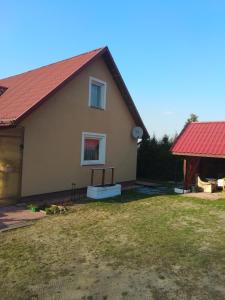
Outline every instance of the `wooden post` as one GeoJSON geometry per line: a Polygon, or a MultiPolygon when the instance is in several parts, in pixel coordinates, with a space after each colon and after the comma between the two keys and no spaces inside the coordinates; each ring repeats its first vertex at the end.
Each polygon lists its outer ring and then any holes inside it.
{"type": "Polygon", "coordinates": [[[113,185],[114,183],[114,168],[113,167],[111,168],[112,172],[111,184],[113,185]]]}
{"type": "Polygon", "coordinates": [[[183,175],[184,185],[184,189],[187,189],[187,160],[188,159],[184,158],[183,165],[183,175]]]}
{"type": "Polygon", "coordinates": [[[91,186],[95,185],[94,184],[94,171],[102,171],[102,175],[101,184],[103,187],[105,184],[106,170],[109,169],[110,171],[110,168],[112,173],[111,176],[111,184],[114,184],[114,167],[109,167],[107,168],[95,168],[91,169],[91,186]]]}
{"type": "Polygon", "coordinates": [[[93,186],[94,176],[94,169],[92,169],[91,172],[91,186],[93,186]]]}
{"type": "Polygon", "coordinates": [[[102,183],[103,187],[105,183],[105,170],[107,169],[103,168],[102,171],[102,183]]]}

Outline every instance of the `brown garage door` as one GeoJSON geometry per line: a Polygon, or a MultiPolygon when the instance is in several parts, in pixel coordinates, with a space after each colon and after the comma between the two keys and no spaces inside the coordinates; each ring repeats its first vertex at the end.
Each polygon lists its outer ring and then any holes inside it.
{"type": "Polygon", "coordinates": [[[23,133],[23,128],[13,128],[11,129],[1,129],[0,132],[0,206],[5,205],[11,204],[17,202],[20,196],[21,186],[21,181],[22,155],[23,133]]]}

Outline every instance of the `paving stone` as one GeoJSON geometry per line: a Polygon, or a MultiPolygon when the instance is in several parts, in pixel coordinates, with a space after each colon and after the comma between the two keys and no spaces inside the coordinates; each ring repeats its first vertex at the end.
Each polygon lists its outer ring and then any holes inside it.
{"type": "Polygon", "coordinates": [[[9,207],[1,207],[0,210],[0,230],[4,230],[7,228],[11,228],[12,226],[16,226],[25,222],[40,219],[42,218],[46,215],[42,212],[33,212],[25,207],[11,206],[7,206],[9,207]]]}

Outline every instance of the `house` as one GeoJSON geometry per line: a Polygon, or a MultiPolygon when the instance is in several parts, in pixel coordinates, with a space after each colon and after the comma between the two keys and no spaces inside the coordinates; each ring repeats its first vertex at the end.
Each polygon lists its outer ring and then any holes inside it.
{"type": "Polygon", "coordinates": [[[187,189],[191,187],[195,183],[197,174],[203,179],[212,178],[217,179],[221,178],[225,178],[225,122],[224,121],[220,122],[194,122],[190,123],[183,129],[181,133],[175,141],[171,149],[172,154],[184,157],[184,182],[187,189]]]}
{"type": "Polygon", "coordinates": [[[131,132],[136,125],[143,129],[144,135],[149,136],[108,48],[104,47],[27,72],[0,80],[0,198],[10,200],[28,196],[70,190],[72,183],[76,183],[76,187],[81,188],[90,184],[90,169],[96,166],[113,166],[115,170],[115,182],[129,182],[135,180],[136,174],[137,141],[132,137],[131,132]]]}

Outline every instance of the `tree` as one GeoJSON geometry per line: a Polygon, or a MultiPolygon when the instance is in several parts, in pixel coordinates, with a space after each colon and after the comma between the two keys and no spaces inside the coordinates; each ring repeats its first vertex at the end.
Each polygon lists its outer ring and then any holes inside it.
{"type": "Polygon", "coordinates": [[[164,135],[161,139],[158,139],[154,136],[150,138],[146,139],[142,139],[142,140],[138,147],[137,172],[137,177],[155,180],[175,180],[175,172],[177,174],[176,178],[181,179],[182,173],[182,164],[179,163],[177,157],[173,156],[170,150],[173,143],[174,139],[169,137],[168,135],[164,135]],[[176,169],[181,170],[181,171],[177,173],[176,169]]]}
{"type": "Polygon", "coordinates": [[[187,125],[189,123],[194,122],[198,122],[198,116],[196,115],[197,114],[191,113],[189,118],[187,120],[185,125],[187,125]]]}
{"type": "MultiPolygon", "coordinates": [[[[170,150],[173,143],[177,137],[177,132],[173,138],[165,134],[161,139],[158,139],[154,136],[147,138],[143,138],[141,142],[138,145],[137,168],[137,177],[141,178],[145,178],[151,180],[162,180],[160,181],[169,180],[182,180],[183,176],[183,158],[179,156],[172,155],[170,150]]],[[[198,121],[198,117],[196,114],[192,113],[186,122],[186,125],[191,122],[195,122],[198,121]]]]}

